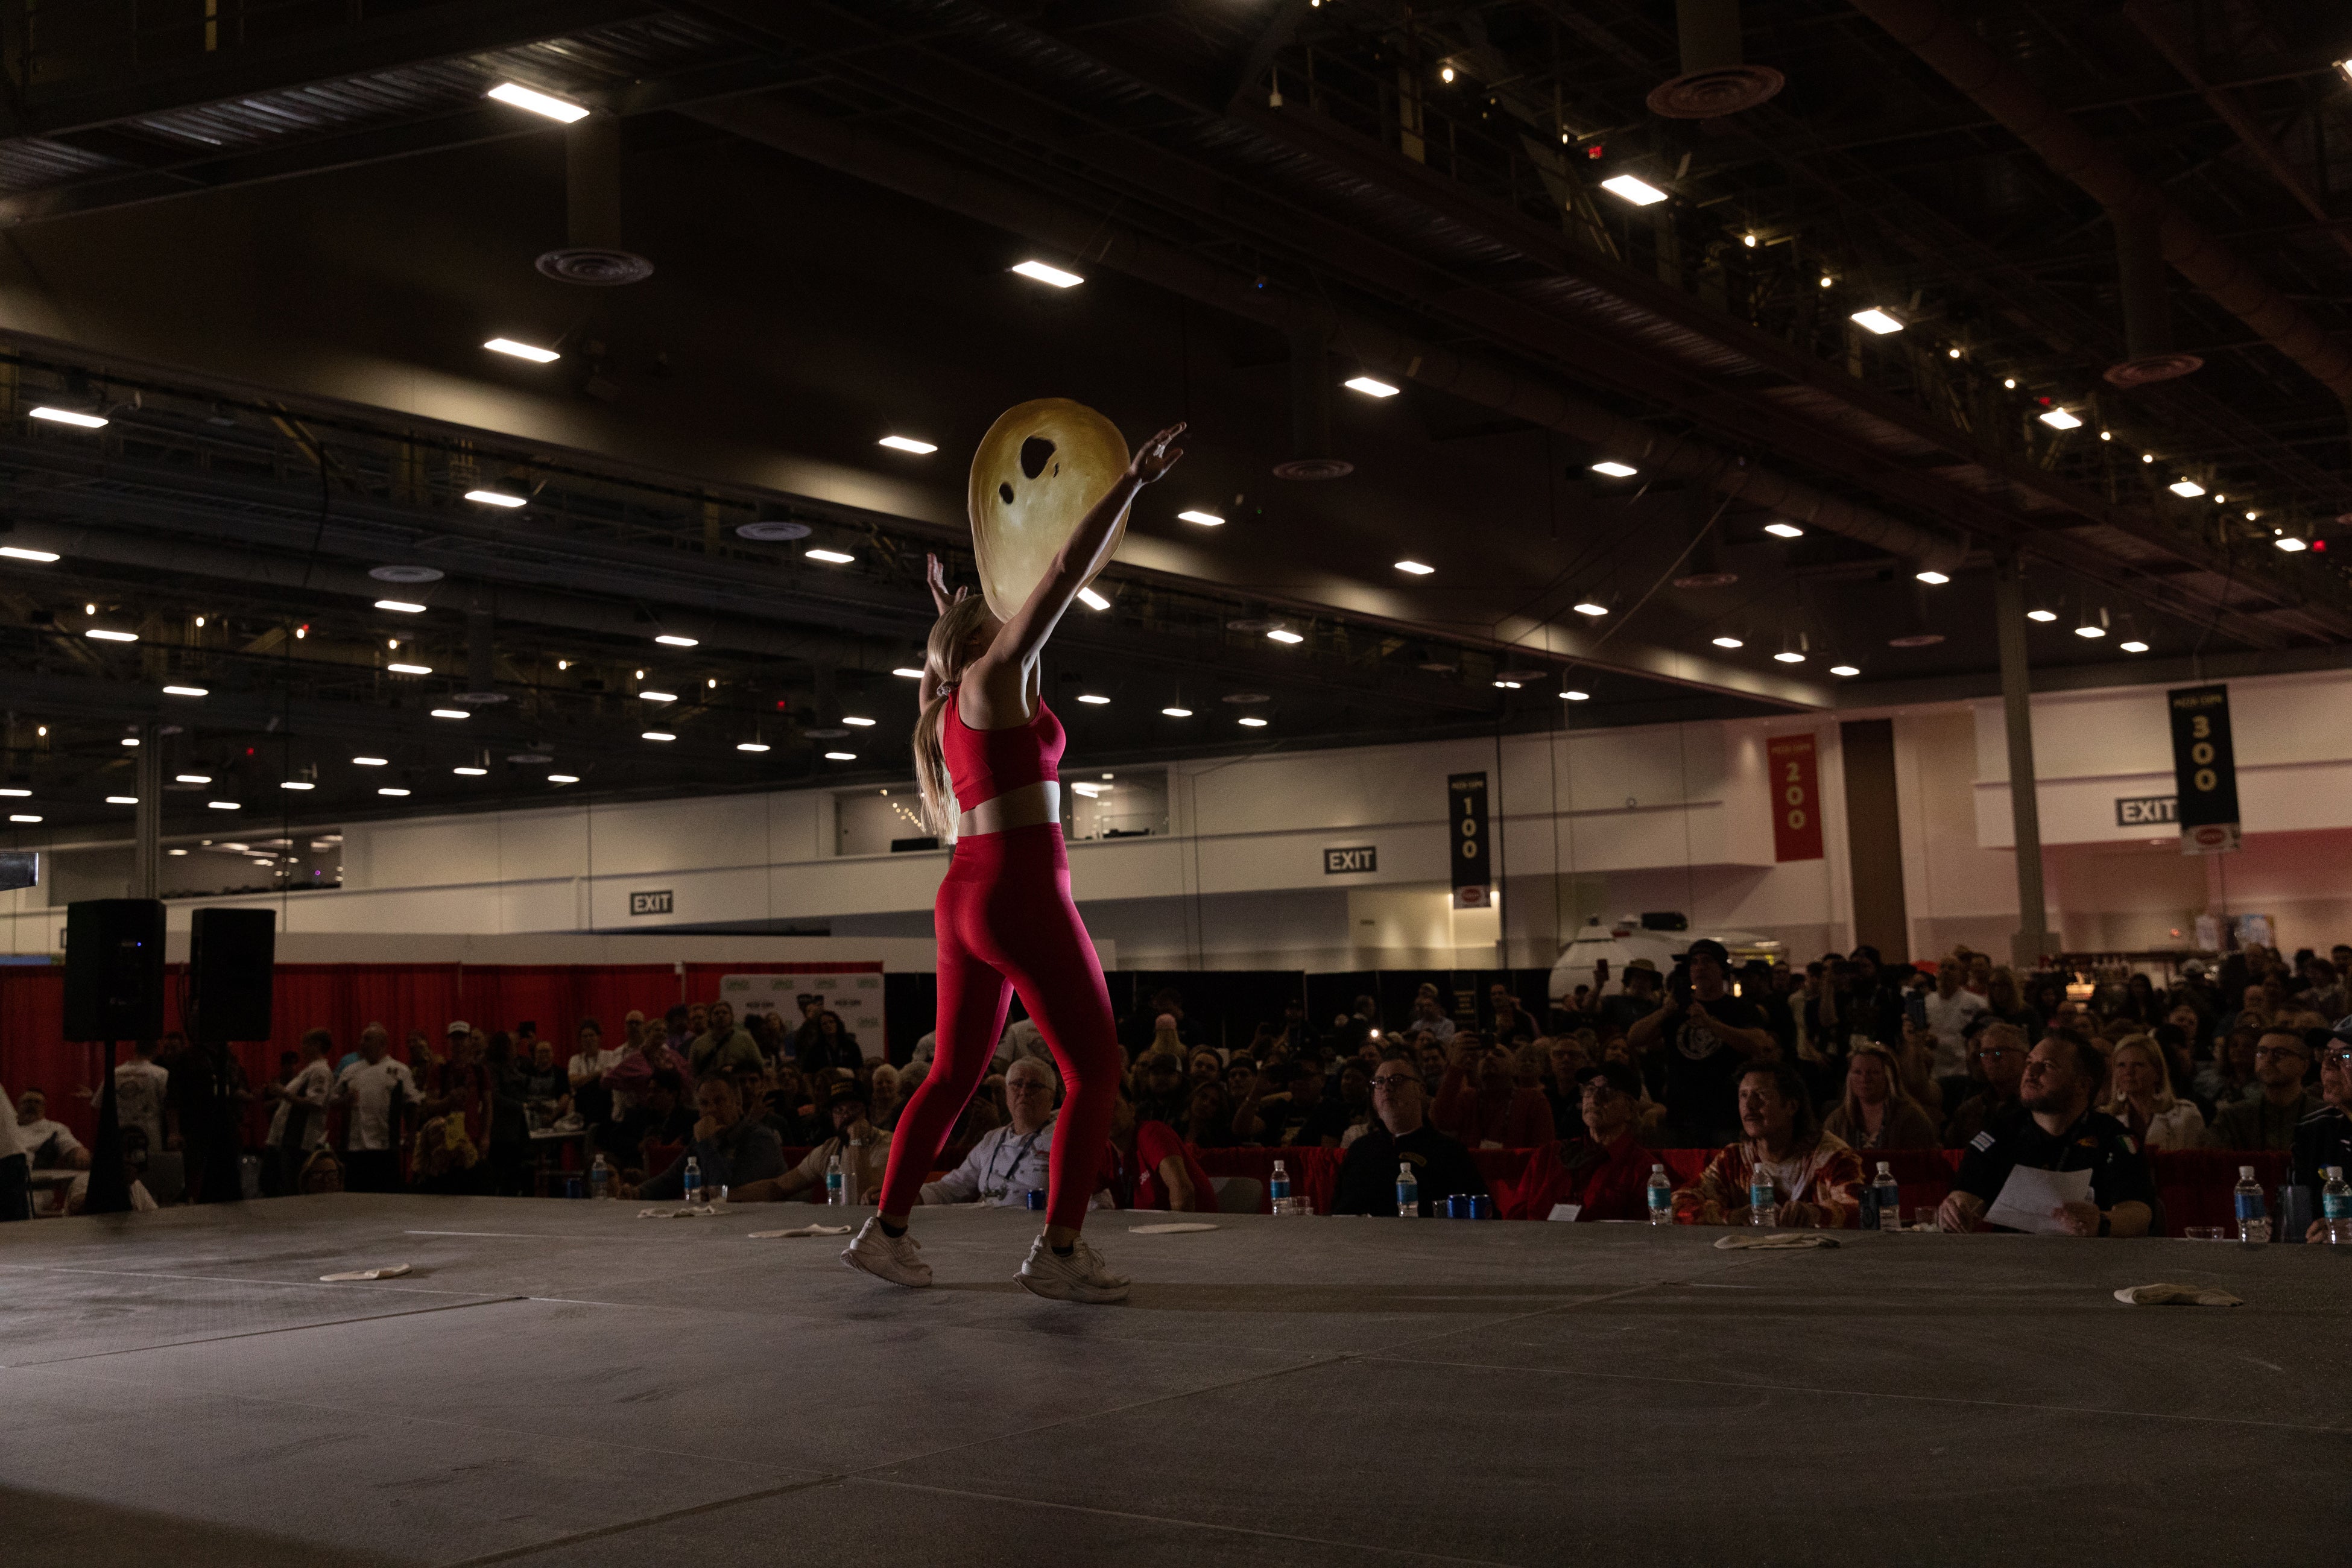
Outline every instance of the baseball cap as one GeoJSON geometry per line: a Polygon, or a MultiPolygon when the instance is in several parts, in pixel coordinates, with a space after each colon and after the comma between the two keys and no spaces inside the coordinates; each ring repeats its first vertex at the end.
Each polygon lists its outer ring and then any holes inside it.
{"type": "Polygon", "coordinates": [[[445,1035],[470,1033],[471,1026],[464,1020],[451,1021],[445,1031],[445,1035]]]}
{"type": "Polygon", "coordinates": [[[1612,1089],[1631,1098],[1639,1098],[1643,1089],[1642,1079],[1637,1072],[1626,1063],[1612,1060],[1592,1065],[1578,1072],[1574,1079],[1580,1089],[1596,1079],[1605,1081],[1612,1089]]]}
{"type": "Polygon", "coordinates": [[[1685,956],[1686,961],[1707,956],[1720,965],[1728,966],[1729,954],[1723,943],[1713,939],[1703,938],[1690,944],[1685,956]]]}
{"type": "Polygon", "coordinates": [[[1631,960],[1624,966],[1628,972],[1638,970],[1654,975],[1658,973],[1657,964],[1651,959],[1644,957],[1631,960]]]}

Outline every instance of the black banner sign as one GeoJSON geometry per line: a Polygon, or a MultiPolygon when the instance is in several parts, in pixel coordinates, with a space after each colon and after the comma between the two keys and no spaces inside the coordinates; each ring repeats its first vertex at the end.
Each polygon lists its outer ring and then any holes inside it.
{"type": "Polygon", "coordinates": [[[1490,906],[1490,860],[1487,810],[1487,774],[1484,772],[1449,775],[1449,826],[1454,909],[1485,908],[1490,906]]]}
{"type": "Polygon", "coordinates": [[[2239,847],[2240,818],[2226,685],[2215,685],[2171,689],[2167,695],[2176,772],[2177,812],[2184,854],[2231,853],[2239,847]]]}

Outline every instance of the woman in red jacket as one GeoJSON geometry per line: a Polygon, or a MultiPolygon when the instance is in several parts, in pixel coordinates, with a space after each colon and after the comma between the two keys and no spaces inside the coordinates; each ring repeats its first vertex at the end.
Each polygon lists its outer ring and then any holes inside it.
{"type": "Polygon", "coordinates": [[[1637,1142],[1642,1083],[1634,1070],[1622,1062],[1608,1061],[1585,1069],[1577,1076],[1585,1135],[1546,1143],[1537,1150],[1517,1186],[1504,1191],[1502,1207],[1506,1218],[1545,1220],[1559,1204],[1580,1205],[1579,1221],[1640,1220],[1647,1216],[1645,1192],[1653,1156],[1637,1142]]]}

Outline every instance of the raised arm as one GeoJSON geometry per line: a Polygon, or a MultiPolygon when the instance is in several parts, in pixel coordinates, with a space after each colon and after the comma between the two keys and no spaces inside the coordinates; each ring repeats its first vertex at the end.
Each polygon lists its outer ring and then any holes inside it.
{"type": "Polygon", "coordinates": [[[1173,443],[1186,427],[1181,422],[1158,433],[1136,450],[1126,471],[1080,522],[1027,601],[1013,617],[980,662],[1026,671],[1080,590],[1105,563],[1119,521],[1141,488],[1163,476],[1183,454],[1173,443]]]}

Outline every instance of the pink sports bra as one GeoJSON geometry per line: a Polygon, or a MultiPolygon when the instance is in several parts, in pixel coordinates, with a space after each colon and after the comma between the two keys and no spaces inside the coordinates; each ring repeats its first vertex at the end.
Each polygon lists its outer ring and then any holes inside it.
{"type": "Polygon", "coordinates": [[[950,693],[940,742],[960,811],[971,811],[990,798],[1041,782],[1055,780],[1066,741],[1065,729],[1041,697],[1034,718],[1024,725],[997,730],[974,730],[961,721],[956,693],[950,693]]]}

